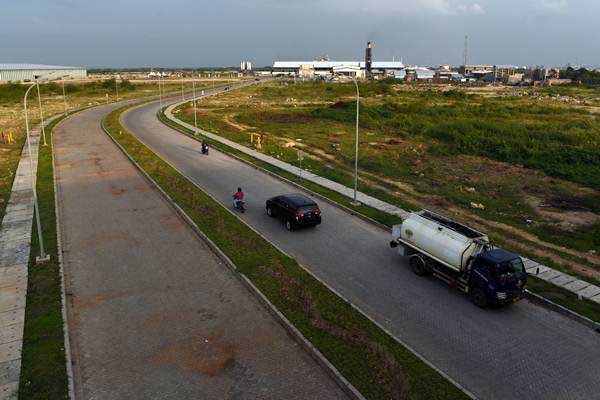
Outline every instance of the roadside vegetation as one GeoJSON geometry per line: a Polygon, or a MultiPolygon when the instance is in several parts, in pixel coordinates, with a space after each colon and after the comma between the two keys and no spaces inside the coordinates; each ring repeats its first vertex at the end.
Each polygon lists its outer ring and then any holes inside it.
{"type": "Polygon", "coordinates": [[[37,176],[37,192],[45,249],[50,258],[48,262],[37,265],[34,260],[39,254],[39,243],[35,222],[33,226],[31,250],[28,268],[28,283],[22,356],[21,375],[19,390],[19,398],[28,400],[57,399],[68,399],[68,385],[65,356],[61,292],[61,278],[57,244],[51,136],[53,127],[59,122],[55,120],[47,129],[48,146],[40,146],[37,176]]]}
{"type": "Polygon", "coordinates": [[[119,123],[119,115],[128,108],[124,107],[109,114],[104,122],[109,133],[194,221],[198,226],[234,263],[240,272],[250,279],[253,283],[302,334],[311,341],[344,376],[368,399],[457,399],[468,398],[465,394],[415,356],[347,303],[338,297],[298,265],[296,261],[288,257],[252,230],[218,203],[157,156],[140,142],[119,123]]]}
{"type": "MultiPolygon", "coordinates": [[[[555,267],[596,284],[600,283],[600,116],[581,106],[563,102],[547,89],[468,88],[464,90],[454,86],[405,85],[388,80],[360,84],[361,95],[360,152],[360,190],[407,209],[429,208],[458,219],[488,233],[504,246],[535,259],[549,257],[555,267]]],[[[199,101],[197,111],[199,127],[252,147],[251,134],[264,134],[268,139],[260,150],[299,167],[298,149],[305,154],[301,167],[351,187],[354,155],[355,91],[353,84],[301,83],[278,82],[214,96],[199,101]]],[[[600,90],[575,87],[559,89],[570,90],[572,96],[591,101],[600,97],[600,90]]],[[[175,110],[178,118],[193,124],[193,110],[189,103],[175,110]]]]}

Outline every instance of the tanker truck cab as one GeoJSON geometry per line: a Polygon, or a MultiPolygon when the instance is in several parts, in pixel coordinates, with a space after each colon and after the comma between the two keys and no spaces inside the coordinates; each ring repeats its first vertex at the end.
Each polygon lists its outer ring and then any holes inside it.
{"type": "Polygon", "coordinates": [[[393,226],[391,247],[397,247],[399,254],[409,258],[409,264],[414,273],[421,276],[430,274],[469,294],[474,304],[482,308],[490,304],[504,305],[517,301],[523,296],[527,277],[521,258],[517,255],[501,249],[493,248],[487,235],[431,211],[424,210],[416,213],[412,213],[404,219],[402,224],[393,226]]]}
{"type": "Polygon", "coordinates": [[[469,274],[468,289],[466,290],[470,295],[474,303],[480,307],[484,307],[490,304],[503,305],[515,302],[522,298],[527,280],[527,274],[525,271],[523,263],[520,257],[507,251],[500,249],[495,249],[479,253],[471,264],[469,274]]]}

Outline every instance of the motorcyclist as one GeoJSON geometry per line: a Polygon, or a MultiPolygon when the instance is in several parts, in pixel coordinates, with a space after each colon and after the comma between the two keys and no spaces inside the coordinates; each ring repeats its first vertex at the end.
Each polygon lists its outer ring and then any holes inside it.
{"type": "Polygon", "coordinates": [[[239,206],[239,202],[244,200],[244,193],[240,187],[239,188],[238,186],[237,191],[233,196],[233,203],[235,208],[238,208],[239,206]]]}
{"type": "Polygon", "coordinates": [[[208,154],[208,142],[207,144],[204,140],[201,145],[202,153],[207,154],[208,154]]]}

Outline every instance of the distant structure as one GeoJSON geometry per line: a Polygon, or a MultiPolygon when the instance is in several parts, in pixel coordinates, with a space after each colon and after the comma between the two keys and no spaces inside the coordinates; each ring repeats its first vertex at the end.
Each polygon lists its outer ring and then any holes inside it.
{"type": "Polygon", "coordinates": [[[0,81],[32,81],[38,78],[53,80],[51,79],[70,78],[87,78],[87,69],[80,67],[56,66],[52,65],[30,64],[0,64],[0,81]]]}
{"type": "Polygon", "coordinates": [[[249,61],[245,61],[245,60],[240,62],[240,71],[243,72],[248,72],[252,71],[252,63],[249,61]]]}
{"type": "Polygon", "coordinates": [[[468,35],[465,35],[464,41],[463,60],[463,64],[464,66],[468,65],[468,35]]]}
{"type": "MultiPolygon", "coordinates": [[[[277,76],[287,75],[289,76],[318,77],[326,78],[341,77],[366,78],[366,62],[360,61],[329,61],[274,61],[272,68],[272,75],[277,76]]],[[[401,61],[371,61],[371,72],[373,76],[394,76],[395,72],[404,70],[405,66],[401,61]]]]}
{"type": "Polygon", "coordinates": [[[366,75],[367,79],[372,79],[373,76],[372,71],[372,43],[369,41],[366,48],[365,55],[365,67],[366,75]]]}

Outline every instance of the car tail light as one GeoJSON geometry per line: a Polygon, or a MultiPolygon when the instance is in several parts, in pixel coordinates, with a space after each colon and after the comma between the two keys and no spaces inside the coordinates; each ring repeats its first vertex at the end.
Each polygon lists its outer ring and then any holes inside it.
{"type": "Polygon", "coordinates": [[[320,216],[321,215],[321,211],[317,209],[314,213],[316,216],[320,216]]]}

